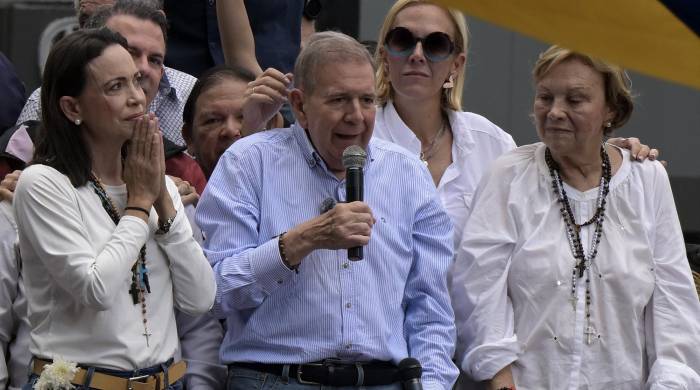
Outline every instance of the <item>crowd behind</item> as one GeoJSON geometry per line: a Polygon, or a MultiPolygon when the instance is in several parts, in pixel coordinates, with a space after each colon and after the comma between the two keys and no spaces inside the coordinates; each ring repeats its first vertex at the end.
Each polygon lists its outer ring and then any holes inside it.
{"type": "Polygon", "coordinates": [[[0,389],[305,389],[322,388],[415,389],[417,379],[424,389],[700,389],[700,305],[666,171],[655,150],[632,138],[610,138],[633,115],[633,92],[628,74],[616,65],[555,45],[541,53],[532,71],[534,90],[532,120],[540,142],[517,147],[509,134],[483,116],[463,110],[462,101],[469,42],[468,26],[460,12],[426,0],[397,0],[386,15],[375,44],[362,44],[341,32],[314,32],[322,1],[292,0],[183,2],[150,0],[75,0],[80,29],[56,41],[47,59],[40,87],[25,100],[23,86],[2,54],[0,163],[0,389]],[[351,195],[360,171],[360,197],[351,195]]]}

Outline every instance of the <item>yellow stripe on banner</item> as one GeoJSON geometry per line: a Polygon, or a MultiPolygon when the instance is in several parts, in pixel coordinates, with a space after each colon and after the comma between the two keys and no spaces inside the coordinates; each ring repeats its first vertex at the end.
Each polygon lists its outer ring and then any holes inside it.
{"type": "Polygon", "coordinates": [[[642,73],[700,89],[700,38],[657,0],[462,0],[436,0],[444,5],[461,10],[465,13],[543,41],[553,43],[603,59],[642,73]]]}

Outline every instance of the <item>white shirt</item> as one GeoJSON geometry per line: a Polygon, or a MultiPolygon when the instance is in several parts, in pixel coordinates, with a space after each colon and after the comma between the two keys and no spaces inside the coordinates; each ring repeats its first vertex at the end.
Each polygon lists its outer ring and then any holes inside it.
{"type": "MultiPolygon", "coordinates": [[[[173,306],[193,316],[210,310],[214,300],[215,284],[213,273],[200,248],[194,240],[176,188],[170,179],[166,180],[177,214],[169,233],[157,236],[157,214],[152,211],[148,225],[137,217],[123,216],[116,228],[90,184],[74,189],[66,176],[47,166],[35,165],[26,169],[20,177],[14,200],[29,317],[32,326],[30,351],[36,356],[46,358],[60,356],[67,360],[111,369],[128,370],[147,367],[164,362],[174,355],[178,342],[173,306]],[[146,345],[140,304],[134,305],[128,291],[131,283],[131,268],[145,242],[151,292],[146,297],[149,339],[150,346],[146,345]]],[[[123,210],[126,202],[126,185],[104,187],[118,210],[123,210]]]]}
{"type": "MultiPolygon", "coordinates": [[[[455,247],[459,242],[475,190],[483,174],[497,157],[517,146],[511,136],[487,119],[474,113],[449,111],[448,115],[453,135],[452,152],[452,162],[445,171],[437,187],[439,197],[454,226],[455,247]]],[[[421,155],[421,142],[399,116],[392,102],[388,101],[386,106],[377,109],[373,136],[400,145],[416,155],[421,155]]]]}
{"type": "MultiPolygon", "coordinates": [[[[623,164],[611,180],[601,241],[591,269],[592,323],[596,331],[589,346],[584,335],[585,317],[585,277],[578,280],[578,300],[574,308],[571,302],[571,274],[575,263],[544,156],[545,145],[539,143],[519,148],[499,158],[478,190],[457,256],[452,291],[458,334],[457,352],[464,370],[477,381],[489,379],[510,362],[517,389],[640,389],[646,385],[652,389],[700,389],[700,302],[695,291],[667,174],[658,162],[631,163],[628,151],[623,151],[623,164]]],[[[565,185],[577,221],[587,220],[595,213],[597,189],[581,192],[565,185]]],[[[582,243],[588,252],[594,227],[590,225],[582,229],[582,243]]]]}

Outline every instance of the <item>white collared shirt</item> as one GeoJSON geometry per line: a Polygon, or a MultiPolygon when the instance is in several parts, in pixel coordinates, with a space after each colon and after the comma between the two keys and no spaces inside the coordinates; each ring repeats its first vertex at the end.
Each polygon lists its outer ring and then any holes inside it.
{"type": "MultiPolygon", "coordinates": [[[[510,135],[482,116],[468,112],[448,111],[449,119],[453,134],[452,153],[452,162],[445,171],[438,185],[437,190],[442,204],[454,225],[454,241],[456,246],[461,238],[463,228],[470,209],[472,197],[481,178],[492,162],[499,156],[516,147],[515,143],[510,135]]],[[[421,149],[421,142],[399,116],[392,102],[388,101],[386,106],[377,109],[373,136],[399,145],[419,156],[421,149]]]]}
{"type": "MultiPolygon", "coordinates": [[[[490,379],[509,363],[518,389],[696,389],[700,388],[700,306],[685,253],[683,238],[666,171],[658,162],[631,163],[628,151],[623,150],[623,164],[610,182],[601,240],[591,270],[591,323],[594,331],[590,345],[585,334],[585,278],[578,280],[577,301],[571,302],[572,269],[575,264],[548,168],[544,160],[545,146],[540,143],[521,147],[498,159],[478,189],[457,255],[451,292],[458,333],[457,356],[466,372],[477,380],[490,379]]],[[[597,188],[582,192],[564,185],[577,222],[588,220],[596,211],[597,188]]],[[[589,225],[581,229],[581,241],[587,254],[595,226],[589,225]]]]}

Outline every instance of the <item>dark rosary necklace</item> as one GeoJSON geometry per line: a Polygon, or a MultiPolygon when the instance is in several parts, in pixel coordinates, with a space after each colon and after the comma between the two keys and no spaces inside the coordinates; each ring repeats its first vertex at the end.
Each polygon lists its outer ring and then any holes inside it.
{"type": "MultiPolygon", "coordinates": [[[[132,267],[131,272],[132,274],[129,292],[135,305],[140,303],[142,311],[144,334],[147,346],[149,346],[149,338],[152,334],[149,333],[147,328],[146,293],[151,293],[150,285],[148,277],[148,270],[146,266],[146,248],[144,244],[140,249],[138,258],[132,267]]],[[[121,217],[113,202],[107,193],[99,179],[93,174],[89,179],[94,191],[100,199],[103,207],[114,223],[117,225],[121,217]]]]}
{"type": "Polygon", "coordinates": [[[545,152],[545,159],[552,178],[552,185],[560,207],[560,211],[566,225],[568,240],[575,262],[572,272],[571,303],[575,311],[578,298],[577,293],[577,279],[581,278],[586,274],[585,310],[586,318],[586,327],[584,331],[588,344],[591,344],[592,337],[596,332],[592,325],[590,310],[591,305],[590,270],[592,263],[596,256],[601,237],[607,196],[609,192],[609,185],[611,178],[611,164],[604,145],[601,145],[602,172],[596,204],[597,208],[592,218],[580,224],[577,224],[559,172],[559,167],[552,157],[548,147],[545,152]],[[595,223],[595,228],[591,243],[590,251],[586,254],[583,248],[580,234],[581,228],[595,223]]]}

